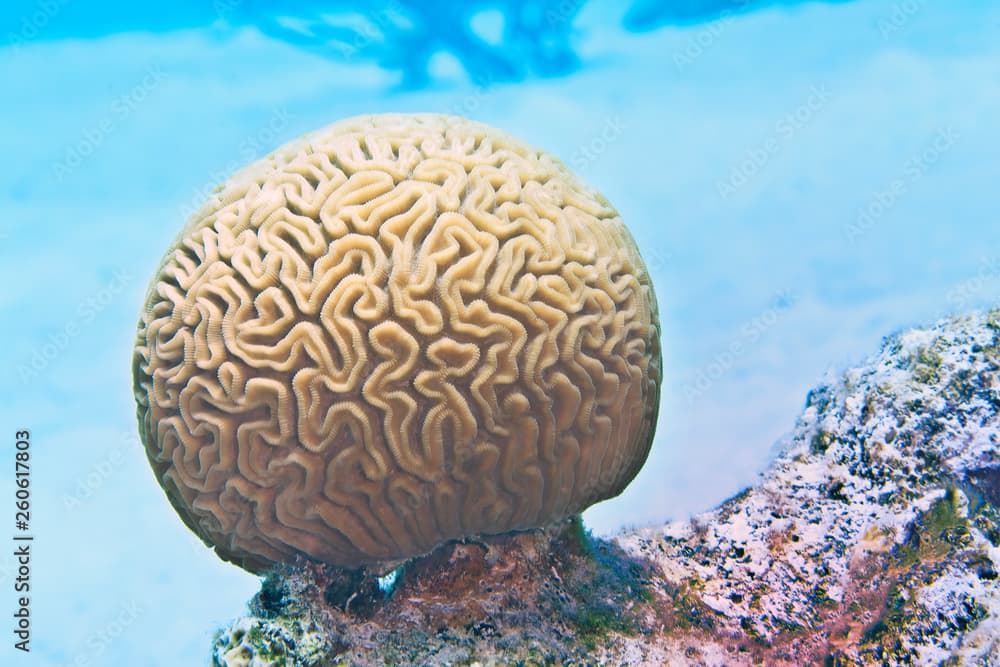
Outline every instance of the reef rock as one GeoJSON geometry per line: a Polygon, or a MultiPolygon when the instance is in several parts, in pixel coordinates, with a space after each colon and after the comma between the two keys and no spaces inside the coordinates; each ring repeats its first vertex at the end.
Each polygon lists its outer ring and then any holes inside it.
{"type": "Polygon", "coordinates": [[[372,574],[301,563],[270,574],[251,606],[252,614],[217,636],[215,665],[999,665],[1000,657],[1000,310],[952,319],[887,338],[879,355],[809,393],[805,410],[777,459],[754,485],[712,511],[689,520],[625,532],[609,542],[589,537],[577,519],[534,531],[449,544],[400,568],[394,585],[372,574]]]}

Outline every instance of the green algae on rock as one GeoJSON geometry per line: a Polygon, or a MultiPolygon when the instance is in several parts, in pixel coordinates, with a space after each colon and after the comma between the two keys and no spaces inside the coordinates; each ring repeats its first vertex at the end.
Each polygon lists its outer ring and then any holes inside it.
{"type": "Polygon", "coordinates": [[[226,631],[217,633],[212,665],[220,667],[322,667],[333,648],[329,640],[314,629],[306,629],[300,621],[252,619],[242,619],[226,631]]]}

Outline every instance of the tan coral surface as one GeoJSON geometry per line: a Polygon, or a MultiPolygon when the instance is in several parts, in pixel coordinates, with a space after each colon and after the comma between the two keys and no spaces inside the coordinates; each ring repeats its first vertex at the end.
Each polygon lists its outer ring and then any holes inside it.
{"type": "Polygon", "coordinates": [[[226,559],[256,572],[299,555],[351,568],[420,555],[448,539],[540,526],[620,493],[646,460],[657,416],[661,363],[655,295],[634,241],[614,209],[555,159],[485,125],[446,115],[371,115],[348,119],[294,141],[238,173],[193,217],[163,261],[150,286],[139,324],[132,368],[140,429],[155,474],[184,522],[226,559]]]}

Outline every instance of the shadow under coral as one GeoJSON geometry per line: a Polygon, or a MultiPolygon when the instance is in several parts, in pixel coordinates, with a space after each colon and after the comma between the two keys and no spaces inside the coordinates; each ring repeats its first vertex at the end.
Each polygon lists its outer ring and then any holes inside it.
{"type": "Polygon", "coordinates": [[[251,603],[251,613],[259,619],[299,619],[301,632],[311,629],[330,639],[329,653],[353,664],[367,664],[374,649],[387,664],[408,664],[435,642],[458,659],[470,649],[517,653],[523,659],[569,659],[599,642],[610,632],[632,635],[653,633],[673,621],[656,610],[666,606],[655,603],[654,563],[628,554],[615,544],[590,536],[577,516],[546,528],[445,544],[426,556],[412,560],[399,570],[395,585],[386,591],[379,587],[376,575],[362,570],[345,570],[310,562],[284,566],[265,577],[261,591],[251,603]]]}

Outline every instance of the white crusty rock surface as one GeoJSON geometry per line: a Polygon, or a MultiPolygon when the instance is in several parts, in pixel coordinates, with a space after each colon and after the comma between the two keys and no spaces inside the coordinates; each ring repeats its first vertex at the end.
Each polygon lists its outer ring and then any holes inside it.
{"type": "MultiPolygon", "coordinates": [[[[328,643],[312,641],[305,648],[330,647],[318,663],[299,659],[295,642],[289,640],[287,662],[227,663],[217,646],[215,665],[472,665],[1000,665],[1000,310],[956,318],[887,338],[879,354],[808,394],[805,410],[779,456],[756,484],[712,511],[686,521],[629,531],[608,542],[589,538],[574,521],[533,532],[450,545],[407,565],[389,594],[378,591],[371,574],[348,575],[314,565],[300,565],[272,574],[251,606],[255,620],[318,628],[328,643]]],[[[218,642],[232,642],[232,629],[220,633],[218,642]]],[[[243,634],[240,655],[253,653],[243,634]]]]}
{"type": "Polygon", "coordinates": [[[820,664],[828,655],[834,664],[1000,664],[1000,586],[998,582],[1000,528],[997,506],[1000,501],[1000,387],[999,312],[944,321],[930,328],[907,331],[887,339],[876,357],[811,392],[789,444],[757,484],[713,511],[692,520],[633,532],[617,539],[628,552],[651,555],[668,583],[687,588],[695,599],[709,609],[713,636],[741,636],[794,665],[807,656],[820,664]]]}

